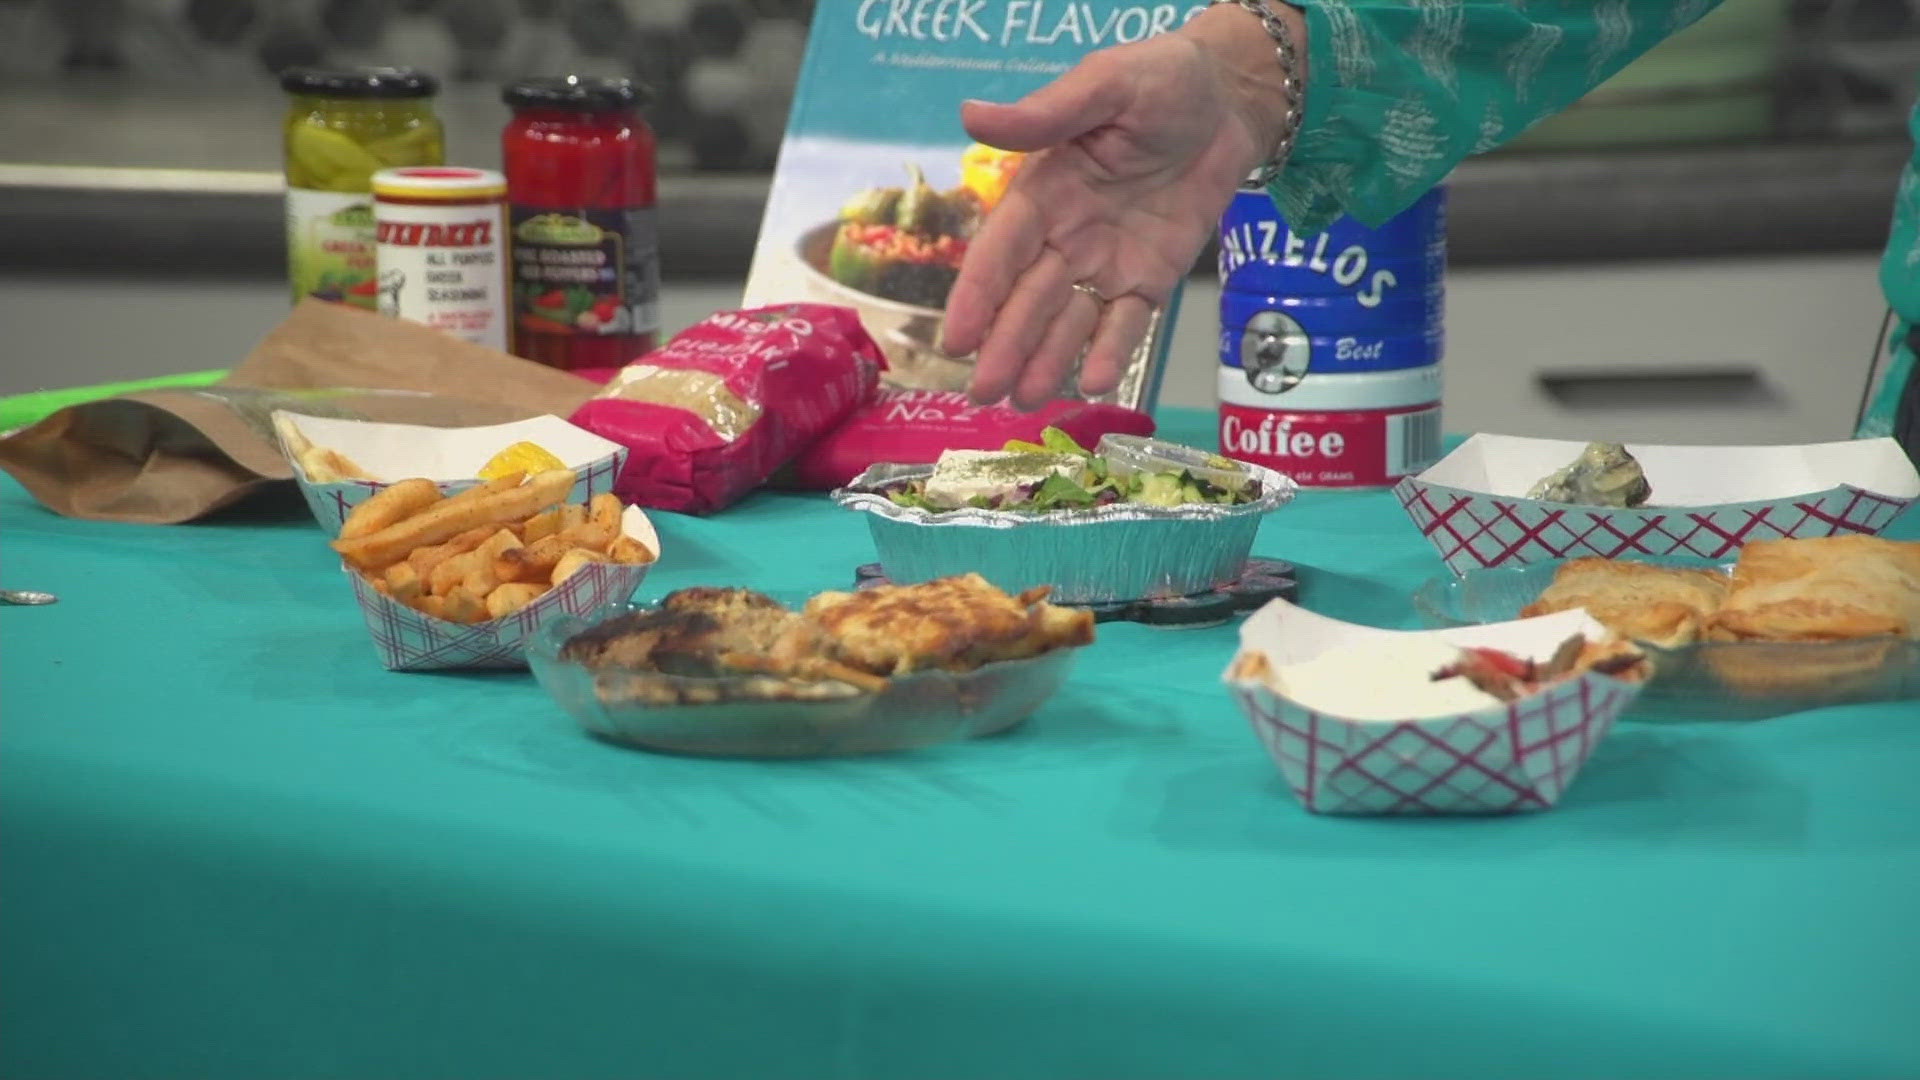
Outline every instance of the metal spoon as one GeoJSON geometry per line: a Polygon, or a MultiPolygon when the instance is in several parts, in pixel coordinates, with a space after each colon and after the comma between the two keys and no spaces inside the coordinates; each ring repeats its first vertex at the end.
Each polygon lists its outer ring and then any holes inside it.
{"type": "Polygon", "coordinates": [[[0,603],[11,605],[34,606],[51,604],[57,602],[57,596],[47,592],[23,590],[10,590],[0,589],[0,603]]]}

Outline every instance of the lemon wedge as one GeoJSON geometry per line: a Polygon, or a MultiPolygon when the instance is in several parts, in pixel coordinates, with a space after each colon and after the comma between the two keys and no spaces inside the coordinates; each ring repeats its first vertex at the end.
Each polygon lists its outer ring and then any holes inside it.
{"type": "Polygon", "coordinates": [[[541,472],[566,468],[565,464],[551,452],[532,442],[522,441],[513,444],[496,453],[479,471],[478,475],[481,480],[493,480],[519,472],[531,475],[541,472]]]}

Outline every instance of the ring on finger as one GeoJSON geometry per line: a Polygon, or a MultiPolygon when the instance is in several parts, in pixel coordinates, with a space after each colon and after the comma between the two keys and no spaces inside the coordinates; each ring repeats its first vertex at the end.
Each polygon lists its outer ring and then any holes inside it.
{"type": "Polygon", "coordinates": [[[1073,290],[1089,297],[1103,307],[1110,303],[1111,299],[1100,292],[1097,288],[1087,281],[1074,281],[1071,286],[1073,290]]]}

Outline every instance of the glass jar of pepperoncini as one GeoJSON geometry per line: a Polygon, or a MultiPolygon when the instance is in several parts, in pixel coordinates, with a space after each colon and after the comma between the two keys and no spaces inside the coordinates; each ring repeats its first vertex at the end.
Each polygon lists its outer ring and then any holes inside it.
{"type": "Polygon", "coordinates": [[[281,76],[282,88],[291,95],[284,126],[288,259],[293,301],[311,296],[373,309],[377,301],[375,225],[370,178],[379,170],[392,167],[441,165],[444,157],[444,131],[431,105],[438,81],[421,71],[403,68],[314,69],[294,67],[281,76]]]}

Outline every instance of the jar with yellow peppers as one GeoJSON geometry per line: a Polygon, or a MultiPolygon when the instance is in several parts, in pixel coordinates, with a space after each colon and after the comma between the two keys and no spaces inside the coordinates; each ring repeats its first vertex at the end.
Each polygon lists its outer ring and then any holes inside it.
{"type": "Polygon", "coordinates": [[[441,165],[444,157],[444,134],[431,102],[439,86],[433,77],[412,68],[293,69],[282,74],[281,85],[291,96],[284,127],[288,256],[291,289],[294,302],[310,296],[375,309],[377,298],[375,219],[371,190],[371,175],[389,167],[441,165]]]}

